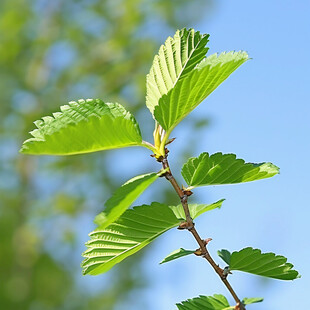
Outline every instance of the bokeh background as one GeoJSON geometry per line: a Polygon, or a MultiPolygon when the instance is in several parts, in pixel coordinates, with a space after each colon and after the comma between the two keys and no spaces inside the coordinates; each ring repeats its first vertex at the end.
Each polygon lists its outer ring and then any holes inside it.
{"type": "MultiPolygon", "coordinates": [[[[242,49],[247,51],[253,59],[241,67],[177,128],[173,135],[178,138],[170,147],[170,159],[173,170],[180,180],[180,168],[189,156],[198,156],[202,151],[232,153],[251,162],[271,161],[281,167],[281,174],[269,180],[239,185],[196,189],[191,201],[212,202],[221,198],[227,198],[222,209],[208,213],[197,220],[197,226],[203,236],[213,238],[209,248],[214,257],[218,249],[225,248],[232,251],[251,246],[287,256],[303,277],[293,282],[271,280],[235,272],[230,279],[240,297],[266,297],[263,304],[251,305],[248,309],[298,309],[307,307],[306,293],[310,288],[309,253],[309,144],[310,122],[309,93],[310,1],[276,0],[272,1],[212,0],[173,1],[159,0],[1,0],[0,6],[0,308],[8,310],[100,309],[107,310],[174,309],[176,302],[203,294],[221,293],[231,299],[227,291],[206,262],[195,257],[187,257],[161,266],[157,263],[171,251],[180,247],[192,249],[197,246],[189,234],[175,230],[161,237],[152,245],[100,277],[82,277],[80,267],[81,257],[88,234],[94,227],[92,220],[115,189],[134,175],[159,170],[159,166],[144,149],[129,149],[67,157],[31,157],[18,154],[19,146],[33,128],[33,121],[56,110],[68,101],[83,98],[100,98],[105,101],[118,102],[134,113],[141,126],[145,139],[151,139],[153,127],[152,119],[144,105],[145,76],[161,43],[178,28],[193,27],[203,33],[210,33],[210,53],[242,49]],[[111,161],[119,163],[111,169],[111,161]]],[[[137,203],[148,203],[155,199],[168,203],[178,203],[162,178],[144,193],[137,203]]]]}

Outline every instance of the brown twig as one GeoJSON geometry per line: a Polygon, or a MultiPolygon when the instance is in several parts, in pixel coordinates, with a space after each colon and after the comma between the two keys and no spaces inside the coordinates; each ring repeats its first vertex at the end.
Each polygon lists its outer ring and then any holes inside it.
{"type": "Polygon", "coordinates": [[[200,247],[196,250],[195,254],[203,257],[208,261],[215,271],[219,276],[231,294],[234,299],[236,303],[235,310],[245,310],[245,306],[244,306],[231,286],[227,279],[227,275],[222,268],[218,266],[210,255],[207,249],[207,243],[211,240],[203,240],[200,236],[195,228],[195,225],[191,217],[189,209],[187,200],[190,193],[181,189],[174,177],[169,166],[167,156],[158,159],[158,161],[162,163],[163,169],[168,169],[164,176],[171,184],[180,198],[185,214],[186,222],[180,224],[179,229],[186,229],[191,232],[200,247]]]}

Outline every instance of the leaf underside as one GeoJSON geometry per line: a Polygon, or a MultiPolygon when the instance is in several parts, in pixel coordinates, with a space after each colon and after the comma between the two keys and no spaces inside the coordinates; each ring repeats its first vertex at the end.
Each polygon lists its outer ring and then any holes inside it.
{"type": "Polygon", "coordinates": [[[155,118],[164,129],[170,134],[176,125],[205,99],[209,95],[241,65],[248,60],[248,56],[246,52],[227,52],[229,53],[214,54],[203,59],[186,77],[182,79],[168,92],[160,98],[159,103],[155,108],[154,113],[155,118]]]}
{"type": "Polygon", "coordinates": [[[218,252],[218,253],[221,258],[225,257],[225,263],[229,262],[229,266],[230,270],[237,270],[271,278],[285,280],[293,280],[300,277],[297,271],[292,269],[293,265],[287,262],[287,258],[273,253],[261,253],[260,249],[255,249],[248,247],[238,251],[234,252],[230,254],[227,250],[222,250],[218,252]]]}
{"type": "MultiPolygon", "coordinates": [[[[135,253],[150,243],[159,236],[168,230],[179,225],[182,214],[179,206],[170,207],[166,205],[154,202],[150,205],[145,205],[126,210],[117,220],[104,229],[98,228],[89,234],[91,239],[86,243],[88,249],[82,254],[85,258],[82,264],[84,274],[95,275],[106,272],[116,264],[120,262],[127,257],[135,253]]],[[[204,212],[213,209],[207,205],[191,205],[190,203],[189,208],[191,213],[197,216],[204,212]],[[198,211],[194,212],[197,207],[198,211]]]]}
{"type": "Polygon", "coordinates": [[[192,188],[200,186],[212,185],[229,184],[248,182],[262,179],[269,178],[279,173],[279,168],[270,163],[261,163],[257,164],[251,163],[245,163],[245,161],[241,159],[237,159],[235,154],[228,154],[216,153],[210,156],[208,153],[203,153],[195,158],[191,158],[183,165],[181,173],[188,185],[192,188]]]}
{"type": "Polygon", "coordinates": [[[97,215],[94,222],[102,229],[106,228],[110,224],[122,215],[141,194],[160,176],[160,173],[150,173],[143,175],[137,176],[133,178],[128,181],[115,191],[111,198],[106,201],[104,211],[97,215]]]}
{"type": "Polygon", "coordinates": [[[216,294],[212,296],[201,296],[191,299],[189,299],[178,304],[177,303],[177,308],[180,310],[203,310],[201,309],[208,310],[223,310],[231,308],[227,300],[223,295],[216,294]]]}
{"type": "Polygon", "coordinates": [[[61,112],[53,113],[53,116],[48,116],[34,122],[37,128],[31,132],[32,137],[24,142],[20,151],[21,153],[41,155],[39,154],[63,155],[67,155],[92,152],[116,148],[141,145],[142,139],[138,124],[132,115],[122,106],[116,103],[105,103],[99,99],[90,99],[84,100],[82,99],[77,102],[70,102],[69,104],[60,107],[61,112]]]}
{"type": "Polygon", "coordinates": [[[146,104],[153,115],[155,106],[157,106],[161,97],[169,92],[177,83],[188,75],[191,71],[205,56],[208,50],[209,49],[205,47],[208,41],[209,35],[202,35],[193,29],[185,29],[185,28],[176,32],[173,38],[169,37],[166,41],[165,44],[160,47],[158,54],[154,58],[153,64],[147,77],[147,87],[146,104]]]}
{"type": "Polygon", "coordinates": [[[161,264],[177,259],[194,253],[196,251],[190,250],[186,250],[182,248],[181,248],[172,252],[163,259],[160,263],[161,264]]]}

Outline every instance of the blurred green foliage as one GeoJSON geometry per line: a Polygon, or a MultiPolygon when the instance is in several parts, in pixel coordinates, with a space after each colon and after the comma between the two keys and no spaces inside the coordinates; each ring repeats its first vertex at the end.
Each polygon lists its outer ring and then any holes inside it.
{"type": "MultiPolygon", "coordinates": [[[[200,20],[196,12],[206,13],[212,6],[212,0],[175,0],[171,1],[159,0],[1,0],[0,5],[0,163],[0,309],[12,310],[87,309],[114,309],[116,305],[125,302],[131,290],[147,285],[139,272],[139,258],[130,259],[110,273],[109,279],[100,279],[103,291],[90,294],[81,281],[80,254],[83,250],[92,217],[97,213],[119,181],[105,171],[109,164],[102,153],[93,155],[56,158],[45,157],[39,158],[19,155],[18,150],[22,141],[27,138],[26,133],[34,128],[33,121],[53,111],[70,100],[93,97],[112,102],[120,102],[136,114],[144,107],[145,87],[145,75],[148,71],[153,57],[163,39],[169,34],[173,34],[176,28],[187,27],[200,20]]],[[[100,281],[90,277],[86,283],[91,286],[91,281],[100,281]]]]}

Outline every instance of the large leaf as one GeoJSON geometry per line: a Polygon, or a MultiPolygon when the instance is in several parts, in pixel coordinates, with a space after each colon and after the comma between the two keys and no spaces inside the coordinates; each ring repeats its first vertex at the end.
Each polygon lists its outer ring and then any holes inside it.
{"type": "Polygon", "coordinates": [[[106,201],[104,211],[97,215],[95,219],[95,223],[103,229],[113,222],[126,211],[135,200],[160,176],[162,172],[158,173],[151,173],[134,177],[128,181],[115,191],[111,198],[106,201]]]}
{"type": "Polygon", "coordinates": [[[219,256],[228,264],[230,270],[237,270],[271,278],[285,280],[292,280],[297,278],[300,276],[296,270],[292,270],[293,265],[287,262],[287,258],[273,253],[261,253],[261,250],[248,247],[238,251],[236,251],[230,254],[229,251],[225,250],[218,251],[219,256]]]}
{"type": "Polygon", "coordinates": [[[177,304],[178,309],[181,310],[222,310],[231,309],[231,308],[227,300],[223,295],[216,294],[213,296],[201,296],[191,299],[186,300],[179,304],[177,304]]]}
{"type": "MultiPolygon", "coordinates": [[[[126,211],[113,223],[103,229],[99,227],[94,231],[90,233],[90,240],[85,245],[89,248],[82,254],[86,258],[82,265],[84,274],[96,275],[105,272],[124,259],[140,250],[166,231],[179,225],[180,221],[180,213],[179,206],[175,207],[170,207],[166,205],[154,202],[150,206],[146,205],[135,207],[126,211]]],[[[195,214],[194,209],[198,207],[205,212],[208,211],[207,204],[200,208],[199,205],[188,205],[192,214],[195,214]]],[[[196,215],[201,214],[196,212],[196,215]]]]}
{"type": "Polygon", "coordinates": [[[146,104],[152,114],[156,105],[157,106],[160,98],[175,86],[177,82],[187,76],[193,69],[205,56],[208,50],[205,46],[207,44],[209,35],[202,35],[197,31],[196,33],[194,29],[183,29],[177,31],[173,38],[169,37],[166,41],[164,45],[161,46],[158,53],[155,57],[149,74],[147,76],[147,89],[146,104]]]}
{"type": "Polygon", "coordinates": [[[226,184],[230,184],[246,182],[258,180],[271,177],[279,173],[279,168],[270,163],[261,163],[257,164],[251,163],[245,163],[245,161],[241,159],[237,159],[235,154],[228,154],[216,153],[210,156],[208,153],[202,153],[198,157],[189,159],[182,167],[182,175],[187,183],[192,188],[199,186],[226,184]]]}
{"type": "Polygon", "coordinates": [[[160,263],[161,264],[177,259],[194,253],[196,251],[190,250],[186,250],[182,248],[181,248],[172,252],[163,259],[160,263]]]}
{"type": "Polygon", "coordinates": [[[32,138],[25,141],[21,149],[21,153],[34,154],[66,155],[92,152],[122,147],[142,145],[142,139],[139,127],[133,116],[120,105],[115,103],[105,103],[99,99],[88,99],[70,103],[60,107],[61,112],[53,113],[53,116],[48,116],[34,122],[37,128],[31,132],[32,138]]]}
{"type": "Polygon", "coordinates": [[[232,73],[241,65],[248,60],[248,56],[246,52],[231,52],[218,55],[214,54],[204,59],[183,79],[178,82],[166,95],[162,96],[159,102],[159,105],[155,107],[154,114],[155,118],[166,131],[168,136],[176,125],[197,106],[223,82],[232,73]]]}

